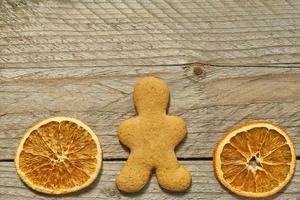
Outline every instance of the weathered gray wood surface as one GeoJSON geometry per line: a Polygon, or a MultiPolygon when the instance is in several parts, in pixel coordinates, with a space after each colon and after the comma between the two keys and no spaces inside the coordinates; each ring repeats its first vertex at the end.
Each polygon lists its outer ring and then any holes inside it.
{"type": "MultiPolygon", "coordinates": [[[[300,154],[300,2],[296,0],[254,1],[215,0],[179,1],[164,0],[144,1],[105,1],[71,0],[66,1],[0,0],[0,199],[58,199],[58,197],[46,196],[32,191],[22,184],[15,173],[12,160],[16,146],[25,129],[41,118],[56,115],[74,116],[86,122],[97,134],[102,143],[105,161],[100,178],[93,186],[82,192],[62,197],[72,199],[116,199],[132,197],[143,199],[236,199],[231,194],[221,188],[214,178],[210,161],[205,161],[200,158],[211,159],[214,144],[223,133],[235,124],[244,121],[256,119],[267,119],[279,124],[288,130],[300,154]],[[148,188],[140,194],[130,196],[119,193],[114,186],[114,178],[122,164],[113,159],[126,159],[128,153],[119,143],[116,137],[115,129],[121,121],[135,114],[131,98],[131,93],[137,80],[148,75],[155,75],[167,81],[171,91],[171,99],[170,114],[179,115],[187,121],[189,134],[185,141],[178,147],[177,156],[191,169],[193,176],[193,186],[187,194],[172,194],[161,191],[153,178],[148,188]]],[[[290,186],[275,199],[300,199],[299,172],[298,167],[296,174],[290,186]]]]}
{"type": "MultiPolygon", "coordinates": [[[[190,189],[184,193],[170,193],[162,190],[158,185],[155,176],[152,176],[151,182],[141,192],[134,194],[124,194],[119,192],[116,188],[114,180],[116,175],[119,171],[124,163],[119,161],[115,162],[105,161],[103,166],[101,174],[92,186],[82,191],[72,194],[63,196],[59,199],[57,196],[45,195],[34,192],[26,187],[23,182],[21,182],[14,169],[13,163],[0,163],[0,195],[1,193],[0,199],[10,200],[53,199],[91,200],[102,199],[217,199],[222,200],[237,199],[237,197],[225,191],[216,180],[213,173],[211,161],[181,161],[182,164],[189,168],[193,177],[193,183],[190,189]]],[[[300,176],[300,172],[298,169],[293,179],[284,191],[275,196],[276,199],[284,200],[299,199],[300,176]]]]}

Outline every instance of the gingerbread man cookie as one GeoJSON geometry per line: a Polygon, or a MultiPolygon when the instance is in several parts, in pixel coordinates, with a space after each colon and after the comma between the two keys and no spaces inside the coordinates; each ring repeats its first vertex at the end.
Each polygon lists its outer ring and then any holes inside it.
{"type": "Polygon", "coordinates": [[[167,115],[167,109],[169,101],[169,90],[165,82],[159,79],[152,77],[147,77],[139,81],[134,91],[134,101],[138,115],[121,123],[118,129],[118,139],[131,150],[129,157],[125,165],[116,179],[116,183],[119,189],[126,192],[135,192],[141,190],[148,181],[152,170],[155,170],[158,182],[161,187],[171,191],[183,191],[189,188],[191,181],[191,176],[188,170],[180,165],[177,159],[174,151],[175,147],[185,136],[187,131],[185,123],[181,117],[167,115]]]}

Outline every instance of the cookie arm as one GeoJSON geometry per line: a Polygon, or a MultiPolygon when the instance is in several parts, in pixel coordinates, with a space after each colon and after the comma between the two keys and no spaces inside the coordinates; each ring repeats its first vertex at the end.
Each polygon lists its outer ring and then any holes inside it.
{"type": "Polygon", "coordinates": [[[172,138],[173,141],[171,142],[175,145],[176,145],[182,141],[182,139],[186,136],[187,132],[187,127],[185,121],[181,118],[177,116],[168,116],[170,125],[170,128],[173,130],[169,133],[172,134],[168,137],[172,138]]]}
{"type": "Polygon", "coordinates": [[[136,140],[135,136],[136,130],[136,123],[134,118],[133,118],[126,120],[120,124],[117,130],[119,141],[120,139],[120,142],[130,148],[135,140],[136,140]]]}

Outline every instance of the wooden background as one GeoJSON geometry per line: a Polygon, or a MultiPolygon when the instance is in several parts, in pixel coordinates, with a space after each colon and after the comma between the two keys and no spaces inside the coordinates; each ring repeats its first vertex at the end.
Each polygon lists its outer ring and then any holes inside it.
{"type": "MultiPolygon", "coordinates": [[[[279,124],[289,132],[300,154],[300,1],[294,0],[181,0],[126,1],[66,0],[0,0],[0,200],[65,199],[85,200],[100,199],[232,199],[238,198],[222,188],[214,178],[211,161],[213,148],[219,137],[228,129],[239,122],[256,119],[267,119],[279,124]],[[180,116],[188,122],[188,136],[177,149],[177,155],[181,163],[189,168],[193,177],[193,184],[189,191],[177,194],[166,192],[160,189],[154,176],[143,191],[132,195],[120,193],[116,188],[114,182],[115,177],[128,156],[128,151],[120,145],[116,136],[116,128],[119,123],[135,114],[131,94],[136,81],[148,75],[154,75],[167,81],[171,91],[171,99],[170,114],[180,116]],[[31,190],[22,183],[15,172],[13,160],[17,144],[25,129],[41,118],[58,115],[77,117],[87,123],[97,134],[102,143],[104,160],[101,174],[92,186],[83,191],[61,197],[44,195],[31,190]]],[[[295,176],[286,189],[273,199],[300,199],[300,169],[298,166],[295,176]]]]}

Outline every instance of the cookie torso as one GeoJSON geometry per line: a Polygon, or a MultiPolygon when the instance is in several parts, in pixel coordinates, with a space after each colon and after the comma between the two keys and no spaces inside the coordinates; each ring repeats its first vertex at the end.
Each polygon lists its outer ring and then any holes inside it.
{"type": "Polygon", "coordinates": [[[180,118],[175,116],[170,116],[164,115],[162,116],[158,116],[154,118],[149,119],[144,117],[138,117],[132,118],[123,122],[118,129],[120,141],[130,148],[132,152],[133,151],[140,154],[143,157],[154,167],[164,160],[166,156],[166,152],[173,153],[175,146],[183,139],[186,134],[186,126],[184,121],[180,118]]]}

